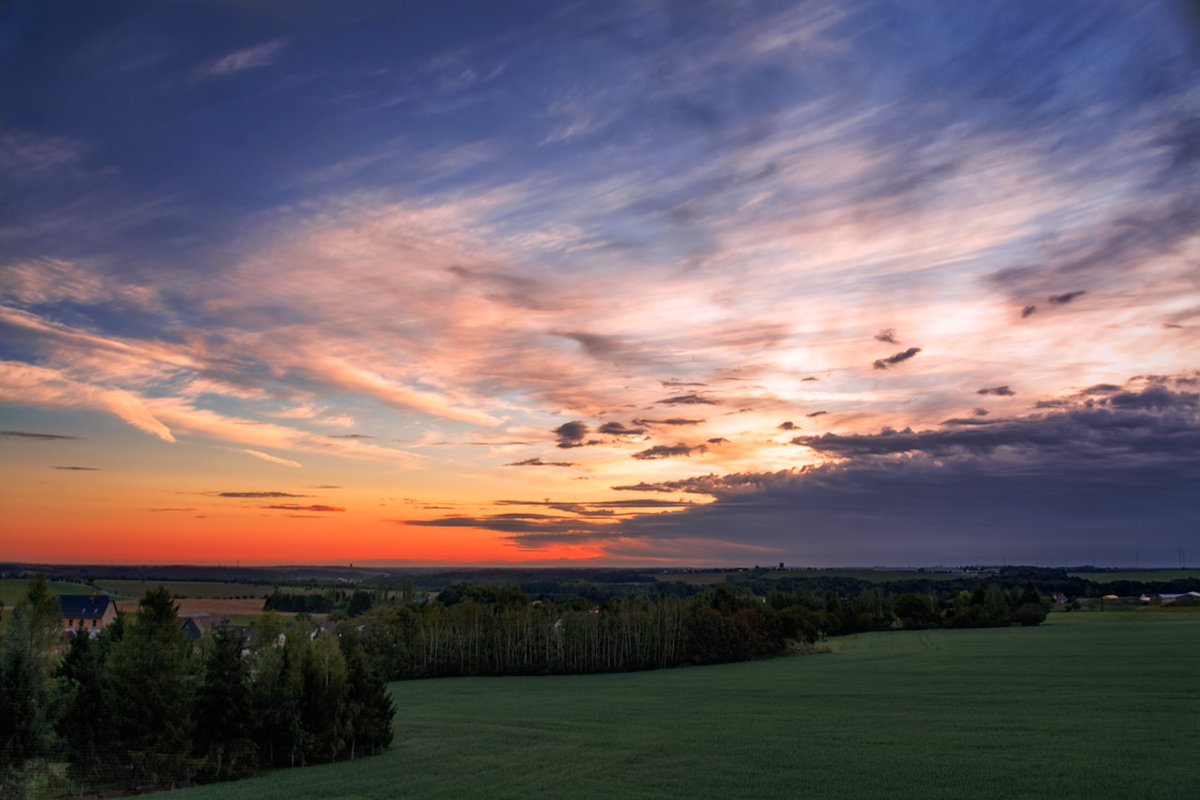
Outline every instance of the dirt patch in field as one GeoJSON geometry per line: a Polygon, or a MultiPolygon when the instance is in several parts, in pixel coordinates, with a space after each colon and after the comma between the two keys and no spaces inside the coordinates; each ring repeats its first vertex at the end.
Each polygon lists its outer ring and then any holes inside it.
{"type": "MultiPolygon", "coordinates": [[[[263,613],[264,600],[258,598],[184,598],[175,600],[179,614],[198,613],[204,613],[219,617],[237,615],[258,615],[263,613]]],[[[138,600],[123,600],[116,603],[119,610],[127,612],[136,612],[138,607],[138,600]]]]}

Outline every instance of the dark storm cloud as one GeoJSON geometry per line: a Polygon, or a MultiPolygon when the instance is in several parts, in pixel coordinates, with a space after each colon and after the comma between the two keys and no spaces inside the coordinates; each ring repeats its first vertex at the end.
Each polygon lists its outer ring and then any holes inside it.
{"type": "Polygon", "coordinates": [[[566,449],[584,446],[586,437],[589,431],[588,425],[581,421],[571,421],[561,425],[553,431],[558,440],[556,447],[566,449]]]}
{"type": "Polygon", "coordinates": [[[257,492],[253,491],[229,491],[216,493],[216,496],[228,498],[238,498],[242,499],[253,498],[298,498],[307,497],[310,495],[305,495],[274,491],[257,492]]]}
{"type": "Polygon", "coordinates": [[[698,476],[682,480],[612,487],[621,490],[707,495],[714,501],[668,513],[635,516],[599,533],[618,554],[623,541],[639,540],[638,548],[696,547],[701,539],[706,552],[740,553],[745,545],[811,564],[868,563],[895,564],[1089,561],[1098,554],[1130,558],[1134,548],[1172,558],[1180,542],[1194,536],[1194,522],[1200,515],[1200,395],[1157,384],[1104,395],[1105,405],[1086,406],[1085,397],[1064,398],[1071,405],[1048,413],[1000,421],[983,429],[886,432],[869,436],[798,437],[828,455],[846,459],[836,464],[780,472],[698,476]]]}
{"type": "Polygon", "coordinates": [[[967,418],[952,418],[944,420],[940,424],[944,426],[978,426],[994,424],[1001,420],[990,420],[982,419],[978,416],[967,418]]]}
{"type": "Polygon", "coordinates": [[[1008,385],[999,385],[1001,386],[979,388],[975,394],[982,395],[1007,396],[1012,396],[1016,394],[1008,385]]]}
{"type": "Polygon", "coordinates": [[[100,468],[81,466],[54,466],[50,468],[57,470],[78,471],[100,471],[100,468]]]}
{"type": "Polygon", "coordinates": [[[654,401],[658,404],[673,405],[718,405],[717,401],[702,397],[692,392],[691,394],[679,395],[654,401]]]}
{"type": "Polygon", "coordinates": [[[898,343],[895,337],[896,329],[884,329],[877,333],[874,337],[875,340],[886,343],[894,344],[898,343]]]}
{"type": "Polygon", "coordinates": [[[505,466],[523,467],[528,466],[547,466],[568,467],[575,466],[575,462],[547,462],[538,457],[535,457],[516,462],[512,462],[504,465],[505,466]]]}
{"type": "Polygon", "coordinates": [[[680,426],[697,425],[708,421],[705,419],[672,418],[664,419],[634,419],[632,424],[645,426],[658,425],[680,426]]]}
{"type": "Polygon", "coordinates": [[[874,362],[874,369],[885,369],[892,365],[898,364],[910,359],[920,352],[922,348],[916,347],[911,347],[903,351],[884,359],[879,359],[874,362]]]}
{"type": "Polygon", "coordinates": [[[275,510],[318,512],[345,512],[346,508],[318,504],[310,505],[279,504],[265,506],[264,508],[275,510]]]}
{"type": "Polygon", "coordinates": [[[632,458],[639,460],[651,460],[668,458],[680,456],[687,457],[694,453],[703,452],[707,449],[705,445],[692,446],[684,444],[676,444],[674,445],[658,445],[633,454],[632,458]]]}
{"type": "Polygon", "coordinates": [[[609,422],[601,425],[597,430],[598,433],[607,435],[620,436],[627,436],[640,435],[645,433],[644,428],[626,428],[621,422],[609,422]]]}
{"type": "Polygon", "coordinates": [[[76,436],[30,432],[6,430],[0,430],[0,438],[9,438],[26,439],[44,441],[67,440],[75,440],[81,438],[76,436]]]}
{"type": "Polygon", "coordinates": [[[981,429],[912,431],[885,429],[878,434],[800,436],[791,441],[829,456],[847,458],[909,454],[943,457],[959,454],[990,455],[1002,447],[1017,453],[1072,453],[1077,458],[1136,458],[1141,454],[1154,454],[1163,459],[1169,454],[1181,455],[1189,448],[1200,454],[1200,427],[1195,418],[1198,402],[1198,394],[1172,391],[1162,386],[1151,386],[1140,392],[1122,392],[1090,406],[1070,407],[1057,413],[997,421],[981,429]]]}
{"type": "Polygon", "coordinates": [[[1087,293],[1083,290],[1074,291],[1062,294],[1049,296],[1048,301],[1053,304],[1060,305],[1069,303],[1076,298],[1087,293]]]}

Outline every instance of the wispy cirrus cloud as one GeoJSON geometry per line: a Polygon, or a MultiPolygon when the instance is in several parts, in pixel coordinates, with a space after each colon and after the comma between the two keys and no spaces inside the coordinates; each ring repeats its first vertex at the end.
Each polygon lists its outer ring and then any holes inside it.
{"type": "Polygon", "coordinates": [[[278,60],[286,46],[286,42],[279,40],[272,40],[238,50],[220,57],[198,68],[196,75],[203,77],[223,77],[247,70],[268,66],[278,60]]]}
{"type": "Polygon", "coordinates": [[[276,456],[251,449],[246,448],[241,451],[263,461],[293,468],[301,468],[302,465],[296,461],[276,456]]]}

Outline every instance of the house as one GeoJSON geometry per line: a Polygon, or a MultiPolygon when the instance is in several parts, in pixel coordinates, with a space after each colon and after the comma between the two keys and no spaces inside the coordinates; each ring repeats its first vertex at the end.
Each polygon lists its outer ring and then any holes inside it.
{"type": "Polygon", "coordinates": [[[208,632],[216,627],[216,622],[210,614],[204,613],[187,613],[178,615],[180,625],[191,641],[195,641],[201,638],[208,632]]]}
{"type": "Polygon", "coordinates": [[[117,610],[112,598],[106,595],[58,595],[61,607],[62,625],[65,632],[74,632],[85,630],[93,636],[116,620],[117,610]]]}

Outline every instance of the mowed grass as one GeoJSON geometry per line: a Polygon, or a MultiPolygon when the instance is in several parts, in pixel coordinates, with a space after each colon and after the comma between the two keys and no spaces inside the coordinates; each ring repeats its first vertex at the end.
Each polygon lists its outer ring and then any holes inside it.
{"type": "Polygon", "coordinates": [[[839,640],[834,653],[741,664],[616,675],[410,681],[391,685],[397,708],[395,743],[384,755],[354,762],[264,774],[246,781],[158,795],[176,800],[305,800],[309,798],[855,798],[1200,798],[1200,758],[1195,747],[1200,707],[1200,615],[1146,612],[1126,614],[1054,614],[1039,628],[879,633],[839,640]]]}

